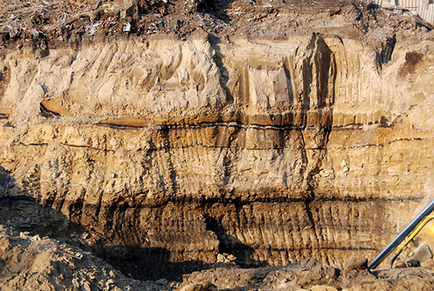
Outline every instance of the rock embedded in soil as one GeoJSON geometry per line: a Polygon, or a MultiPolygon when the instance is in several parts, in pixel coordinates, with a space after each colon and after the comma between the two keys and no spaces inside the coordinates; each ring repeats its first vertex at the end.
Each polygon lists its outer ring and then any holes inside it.
{"type": "Polygon", "coordinates": [[[368,269],[368,260],[365,258],[350,258],[346,263],[344,267],[345,270],[348,271],[357,270],[359,271],[368,269]]]}

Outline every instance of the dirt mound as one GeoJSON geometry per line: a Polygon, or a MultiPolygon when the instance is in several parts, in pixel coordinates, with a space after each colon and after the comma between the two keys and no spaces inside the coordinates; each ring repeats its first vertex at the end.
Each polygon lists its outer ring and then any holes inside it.
{"type": "Polygon", "coordinates": [[[319,291],[350,290],[431,290],[434,280],[434,272],[418,268],[403,269],[369,272],[367,268],[367,260],[354,258],[348,260],[348,266],[343,270],[320,264],[317,260],[313,259],[304,260],[281,267],[257,269],[223,268],[212,269],[185,275],[179,290],[185,291],[190,290],[309,290],[319,291]]]}
{"type": "Polygon", "coordinates": [[[136,280],[127,277],[101,259],[68,244],[46,237],[42,237],[25,232],[17,232],[10,227],[0,226],[0,287],[4,290],[132,290],[248,290],[393,290],[430,290],[434,283],[434,271],[418,268],[398,269],[377,271],[370,273],[367,269],[367,259],[351,259],[344,270],[320,264],[316,259],[310,259],[301,261],[280,267],[244,269],[236,266],[215,268],[189,274],[184,276],[182,284],[162,279],[154,282],[136,280]]]}
{"type": "Polygon", "coordinates": [[[0,286],[2,290],[118,290],[167,290],[176,287],[176,283],[168,283],[167,281],[145,282],[128,278],[102,260],[80,249],[47,237],[33,236],[26,232],[16,232],[11,228],[0,225],[0,286]]]}

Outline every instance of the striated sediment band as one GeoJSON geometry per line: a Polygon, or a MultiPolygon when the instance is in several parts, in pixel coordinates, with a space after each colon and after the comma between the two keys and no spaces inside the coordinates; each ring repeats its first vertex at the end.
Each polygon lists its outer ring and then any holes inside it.
{"type": "Polygon", "coordinates": [[[409,219],[414,210],[427,195],[426,184],[433,173],[433,92],[434,44],[429,40],[400,46],[385,39],[382,56],[356,38],[313,33],[308,35],[295,35],[282,40],[233,38],[221,39],[205,34],[182,40],[172,38],[124,39],[110,43],[94,42],[82,44],[79,50],[66,46],[51,48],[48,55],[40,58],[30,47],[10,52],[0,59],[0,123],[1,165],[12,175],[15,185],[7,195],[19,197],[28,196],[63,213],[68,219],[87,228],[106,249],[106,256],[116,256],[117,248],[127,246],[140,251],[131,255],[178,264],[192,262],[205,265],[215,263],[219,253],[234,254],[238,264],[246,266],[281,265],[313,256],[324,263],[340,266],[348,255],[373,257],[409,219]]]}

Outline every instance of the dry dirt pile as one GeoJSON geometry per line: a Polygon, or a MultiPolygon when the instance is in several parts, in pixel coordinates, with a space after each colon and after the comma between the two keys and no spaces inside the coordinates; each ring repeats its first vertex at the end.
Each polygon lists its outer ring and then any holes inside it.
{"type": "Polygon", "coordinates": [[[115,291],[126,290],[160,290],[201,291],[222,290],[303,290],[322,291],[357,290],[431,290],[434,283],[434,272],[426,269],[415,268],[368,272],[366,259],[352,259],[348,261],[344,270],[322,265],[315,259],[304,260],[281,267],[248,269],[243,269],[235,266],[229,267],[220,267],[185,275],[182,282],[169,282],[165,279],[154,281],[141,281],[128,278],[102,260],[83,250],[47,237],[42,237],[24,232],[16,232],[12,228],[0,225],[0,286],[2,290],[111,290],[115,291]]]}
{"type": "Polygon", "coordinates": [[[434,279],[434,272],[416,268],[368,272],[366,259],[348,259],[344,270],[322,265],[315,258],[301,261],[281,267],[258,269],[220,268],[198,272],[184,276],[184,280],[179,289],[183,291],[192,290],[305,290],[319,291],[358,290],[431,290],[434,279]]]}
{"type": "Polygon", "coordinates": [[[80,249],[47,237],[41,237],[37,235],[32,235],[27,232],[16,232],[12,228],[0,225],[0,290],[83,290],[87,291],[94,290],[171,290],[177,286],[175,282],[169,283],[165,280],[154,282],[145,282],[128,278],[102,260],[80,249]]]}

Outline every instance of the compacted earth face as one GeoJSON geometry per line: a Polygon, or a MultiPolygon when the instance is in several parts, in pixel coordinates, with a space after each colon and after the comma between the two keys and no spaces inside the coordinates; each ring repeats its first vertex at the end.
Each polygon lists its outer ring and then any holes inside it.
{"type": "Polygon", "coordinates": [[[421,209],[434,198],[434,116],[434,33],[431,25],[404,11],[385,10],[366,1],[238,0],[207,1],[203,0],[25,1],[14,0],[0,3],[0,225],[0,286],[6,289],[102,289],[141,290],[286,289],[336,290],[398,289],[431,290],[434,281],[429,261],[421,268],[368,272],[365,259],[371,261],[421,209]]]}

